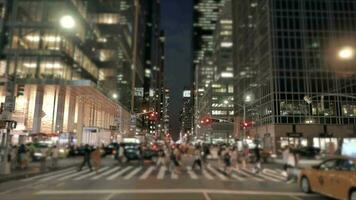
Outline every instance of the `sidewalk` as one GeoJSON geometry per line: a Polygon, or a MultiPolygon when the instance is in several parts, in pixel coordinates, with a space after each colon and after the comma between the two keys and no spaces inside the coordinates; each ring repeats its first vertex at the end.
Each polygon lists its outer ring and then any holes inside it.
{"type": "MultiPolygon", "coordinates": [[[[17,170],[11,172],[11,174],[5,175],[0,175],[0,183],[11,180],[21,179],[24,178],[29,177],[40,174],[58,170],[63,169],[70,167],[75,166],[80,164],[82,160],[82,157],[76,157],[74,158],[67,158],[58,160],[58,167],[54,169],[47,168],[45,171],[41,171],[40,164],[42,163],[38,162],[32,162],[30,163],[28,168],[24,170],[19,169],[15,169],[17,170]]],[[[51,161],[49,160],[47,165],[51,165],[51,161]]]]}

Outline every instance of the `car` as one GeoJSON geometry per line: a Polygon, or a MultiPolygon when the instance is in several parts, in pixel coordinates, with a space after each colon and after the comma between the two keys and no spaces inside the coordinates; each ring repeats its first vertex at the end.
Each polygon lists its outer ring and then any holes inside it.
{"type": "Polygon", "coordinates": [[[50,145],[46,143],[34,143],[33,146],[34,147],[31,153],[32,159],[32,161],[39,161],[44,158],[45,154],[45,152],[47,152],[50,147],[50,145]]]}
{"type": "Polygon", "coordinates": [[[117,149],[118,149],[119,145],[118,143],[110,143],[110,144],[104,147],[104,154],[105,156],[109,155],[113,155],[115,154],[117,149]]]}
{"type": "Polygon", "coordinates": [[[299,156],[307,158],[314,158],[319,155],[321,151],[320,148],[312,147],[301,147],[296,150],[296,152],[299,156]]]}
{"type": "Polygon", "coordinates": [[[127,160],[127,161],[134,160],[138,160],[140,157],[139,144],[133,143],[125,143],[127,144],[123,144],[124,148],[124,155],[127,160]]]}
{"type": "Polygon", "coordinates": [[[308,193],[313,192],[328,196],[333,198],[347,200],[356,200],[356,158],[348,157],[337,157],[333,158],[330,158],[324,161],[317,165],[313,166],[309,168],[302,169],[300,175],[299,179],[299,183],[300,187],[303,192],[308,193]]]}

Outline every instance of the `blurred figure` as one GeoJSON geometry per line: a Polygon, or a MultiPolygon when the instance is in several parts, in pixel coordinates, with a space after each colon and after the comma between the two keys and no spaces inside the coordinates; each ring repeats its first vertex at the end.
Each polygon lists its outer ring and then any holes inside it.
{"type": "Polygon", "coordinates": [[[98,172],[98,171],[101,165],[101,158],[102,156],[101,151],[99,147],[97,147],[91,154],[91,158],[93,162],[93,166],[95,171],[96,171],[97,174],[98,172]]]}
{"type": "Polygon", "coordinates": [[[124,157],[124,144],[122,144],[118,146],[118,158],[117,159],[120,164],[122,164],[124,157]]]}
{"type": "Polygon", "coordinates": [[[288,160],[290,152],[290,148],[291,147],[288,146],[284,147],[284,148],[282,152],[282,159],[284,164],[283,166],[283,170],[282,174],[285,178],[286,177],[288,176],[287,172],[288,166],[288,160]]]}
{"type": "Polygon", "coordinates": [[[211,153],[210,151],[210,147],[208,145],[204,145],[203,148],[203,155],[202,160],[205,166],[206,165],[207,167],[208,163],[208,155],[209,157],[211,153]]]}
{"type": "Polygon", "coordinates": [[[243,145],[242,153],[241,156],[242,168],[245,169],[247,168],[247,164],[249,156],[249,150],[248,145],[243,145]]]}
{"type": "Polygon", "coordinates": [[[18,153],[18,149],[16,145],[12,147],[11,150],[10,154],[11,160],[11,170],[15,170],[17,167],[19,160],[18,155],[17,151],[18,153]]]}
{"type": "Polygon", "coordinates": [[[51,154],[52,168],[57,168],[58,164],[59,154],[59,150],[57,146],[56,145],[54,146],[53,147],[51,151],[51,154]]]}
{"type": "Polygon", "coordinates": [[[165,153],[163,149],[161,147],[158,151],[158,157],[156,163],[156,167],[159,167],[160,165],[164,166],[165,164],[165,153]]]}
{"type": "Polygon", "coordinates": [[[194,158],[193,165],[192,164],[192,169],[195,169],[196,165],[198,165],[200,170],[202,170],[202,166],[201,155],[202,152],[201,151],[200,146],[197,146],[195,149],[193,154],[194,158]]]}
{"type": "Polygon", "coordinates": [[[79,170],[77,171],[81,171],[84,166],[87,165],[91,172],[92,170],[91,161],[90,156],[91,150],[88,144],[87,143],[84,147],[84,151],[83,154],[84,152],[83,160],[82,165],[81,163],[79,170]]]}
{"type": "Polygon", "coordinates": [[[224,170],[224,173],[229,176],[231,175],[231,156],[229,151],[227,150],[226,149],[223,153],[224,170]]]}
{"type": "Polygon", "coordinates": [[[231,153],[231,165],[234,169],[238,170],[238,153],[237,148],[235,145],[231,150],[230,155],[231,153]]]}
{"type": "Polygon", "coordinates": [[[40,149],[42,156],[40,159],[40,165],[41,171],[46,171],[47,169],[47,159],[49,158],[50,154],[50,149],[48,148],[41,148],[41,151],[40,149]]]}
{"type": "Polygon", "coordinates": [[[261,165],[261,158],[259,146],[260,145],[256,144],[254,150],[255,157],[255,161],[254,172],[256,173],[260,173],[262,168],[261,165]]]}
{"type": "Polygon", "coordinates": [[[18,150],[18,156],[20,164],[20,168],[23,169],[27,168],[28,165],[27,160],[27,150],[25,145],[23,144],[21,144],[18,150]]]}

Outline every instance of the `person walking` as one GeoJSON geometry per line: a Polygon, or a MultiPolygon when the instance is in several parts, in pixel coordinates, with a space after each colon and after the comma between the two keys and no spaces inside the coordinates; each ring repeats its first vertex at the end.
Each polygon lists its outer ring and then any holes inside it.
{"type": "Polygon", "coordinates": [[[53,147],[51,151],[51,154],[52,168],[55,168],[53,169],[57,168],[58,164],[59,154],[59,150],[57,146],[56,145],[54,146],[53,147]]]}
{"type": "Polygon", "coordinates": [[[201,155],[201,151],[199,146],[198,145],[195,149],[193,154],[194,158],[193,165],[192,164],[192,169],[195,169],[196,165],[198,165],[200,170],[202,170],[202,166],[201,155]]]}
{"type": "Polygon", "coordinates": [[[25,145],[23,144],[21,144],[18,150],[18,154],[20,165],[20,167],[23,171],[23,169],[27,168],[27,155],[26,157],[27,150],[25,145]]]}
{"type": "Polygon", "coordinates": [[[229,176],[231,175],[231,158],[230,151],[227,149],[226,149],[223,154],[224,169],[224,173],[229,176]]]}
{"type": "Polygon", "coordinates": [[[248,145],[244,145],[242,150],[242,154],[241,158],[242,166],[243,169],[247,169],[247,165],[250,152],[249,151],[248,145]]]}
{"type": "Polygon", "coordinates": [[[92,155],[90,155],[93,162],[93,166],[96,173],[98,173],[98,171],[101,165],[101,152],[99,147],[98,147],[90,154],[92,155]]]}
{"type": "Polygon", "coordinates": [[[236,170],[240,169],[238,167],[238,153],[237,148],[235,145],[231,150],[230,155],[231,153],[231,164],[232,168],[236,169],[236,170]]]}
{"type": "Polygon", "coordinates": [[[16,145],[12,147],[11,150],[10,154],[11,160],[11,170],[13,170],[17,169],[18,161],[19,163],[18,152],[17,154],[18,150],[18,149],[16,145]]]}
{"type": "Polygon", "coordinates": [[[258,144],[256,144],[254,150],[255,157],[255,161],[254,172],[256,173],[260,173],[261,171],[261,162],[260,149],[258,144]]]}
{"type": "Polygon", "coordinates": [[[160,165],[164,166],[165,164],[165,154],[163,149],[161,147],[158,151],[158,158],[156,162],[156,167],[159,167],[160,165]]]}
{"type": "Polygon", "coordinates": [[[283,167],[282,176],[283,176],[287,178],[288,174],[287,172],[288,166],[288,160],[290,152],[290,148],[291,147],[287,146],[283,149],[282,154],[283,167]]]}
{"type": "Polygon", "coordinates": [[[80,166],[78,171],[81,171],[84,166],[87,165],[90,170],[91,171],[92,171],[91,160],[90,158],[91,150],[88,144],[87,143],[84,147],[84,152],[83,161],[81,165],[80,166]]]}
{"type": "Polygon", "coordinates": [[[47,159],[49,158],[50,154],[50,148],[42,148],[40,149],[42,156],[40,159],[40,167],[42,172],[47,170],[47,159]]]}

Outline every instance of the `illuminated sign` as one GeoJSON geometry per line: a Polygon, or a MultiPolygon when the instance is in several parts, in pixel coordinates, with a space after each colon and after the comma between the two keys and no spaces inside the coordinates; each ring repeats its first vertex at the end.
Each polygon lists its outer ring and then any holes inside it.
{"type": "Polygon", "coordinates": [[[183,97],[191,97],[191,91],[189,90],[184,90],[183,93],[183,97]]]}

